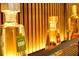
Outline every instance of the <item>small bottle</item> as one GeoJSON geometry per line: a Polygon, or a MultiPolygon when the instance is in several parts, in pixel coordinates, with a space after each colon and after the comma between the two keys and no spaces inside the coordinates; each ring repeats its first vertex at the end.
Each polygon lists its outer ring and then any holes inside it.
{"type": "Polygon", "coordinates": [[[58,17],[56,16],[53,16],[49,17],[49,21],[48,19],[49,25],[48,26],[49,28],[48,33],[50,44],[51,45],[57,45],[59,43],[60,39],[60,33],[58,33],[58,17]]]}

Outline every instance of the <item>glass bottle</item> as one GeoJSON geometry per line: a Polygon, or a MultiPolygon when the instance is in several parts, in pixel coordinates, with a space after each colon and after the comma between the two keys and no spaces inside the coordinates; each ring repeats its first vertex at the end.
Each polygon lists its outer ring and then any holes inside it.
{"type": "Polygon", "coordinates": [[[71,16],[68,20],[69,24],[68,29],[69,27],[69,38],[68,39],[70,40],[76,38],[79,31],[79,25],[78,27],[79,23],[79,16],[77,14],[77,6],[76,5],[72,5],[72,15],[71,16]]]}
{"type": "Polygon", "coordinates": [[[51,16],[50,18],[49,16],[48,23],[48,36],[49,38],[47,40],[49,39],[49,44],[51,45],[55,45],[53,44],[57,45],[61,40],[60,39],[60,35],[58,25],[58,17],[56,16],[51,16]]]}
{"type": "Polygon", "coordinates": [[[1,4],[1,13],[2,11],[5,15],[5,21],[3,25],[2,35],[3,41],[3,46],[4,44],[3,49],[3,55],[6,56],[17,56],[26,55],[25,51],[26,49],[26,45],[25,41],[26,43],[25,38],[24,26],[22,24],[18,24],[16,20],[16,15],[19,11],[20,13],[20,4],[18,3],[11,3],[7,4],[7,3],[4,4],[5,3],[1,4]]]}

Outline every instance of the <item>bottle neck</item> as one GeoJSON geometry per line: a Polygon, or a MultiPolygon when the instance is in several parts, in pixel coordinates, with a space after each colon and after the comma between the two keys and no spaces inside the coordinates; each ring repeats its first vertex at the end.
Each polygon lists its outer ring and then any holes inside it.
{"type": "Polygon", "coordinates": [[[6,13],[5,14],[5,22],[11,22],[14,23],[12,22],[16,23],[16,14],[6,13]]]}
{"type": "Polygon", "coordinates": [[[17,11],[4,10],[3,12],[5,15],[5,23],[17,23],[16,18],[17,11]]]}
{"type": "Polygon", "coordinates": [[[73,16],[77,16],[77,7],[78,6],[74,5],[72,7],[72,14],[73,16]]]}

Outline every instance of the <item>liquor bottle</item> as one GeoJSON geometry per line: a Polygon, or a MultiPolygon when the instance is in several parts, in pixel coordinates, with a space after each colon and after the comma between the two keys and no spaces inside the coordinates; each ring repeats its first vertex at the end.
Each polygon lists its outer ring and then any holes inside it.
{"type": "Polygon", "coordinates": [[[5,15],[5,21],[3,25],[2,35],[3,41],[3,49],[2,47],[3,51],[3,55],[6,56],[17,56],[26,55],[25,51],[26,49],[26,45],[25,41],[26,43],[25,38],[24,26],[22,24],[18,24],[16,20],[16,15],[19,11],[20,13],[20,4],[12,3],[8,3],[10,4],[1,4],[1,13],[2,11],[5,15]]]}
{"type": "Polygon", "coordinates": [[[68,25],[69,31],[69,39],[68,37],[69,40],[73,39],[74,36],[77,37],[73,34],[77,34],[79,31],[79,25],[78,27],[79,23],[79,16],[77,14],[77,6],[76,5],[72,5],[72,14],[70,18],[68,19],[69,27],[68,25]]]}
{"type": "Polygon", "coordinates": [[[60,41],[60,33],[58,33],[58,25],[57,27],[58,23],[58,17],[57,16],[56,16],[49,17],[49,21],[48,19],[49,25],[48,26],[49,28],[48,33],[49,37],[49,41],[51,44],[49,45],[57,45],[60,41]]]}

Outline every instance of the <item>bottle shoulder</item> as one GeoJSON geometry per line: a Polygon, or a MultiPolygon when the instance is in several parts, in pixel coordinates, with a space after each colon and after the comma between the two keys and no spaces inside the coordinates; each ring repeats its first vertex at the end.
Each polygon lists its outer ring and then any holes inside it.
{"type": "Polygon", "coordinates": [[[77,15],[72,15],[71,18],[79,18],[79,16],[77,15]]]}

